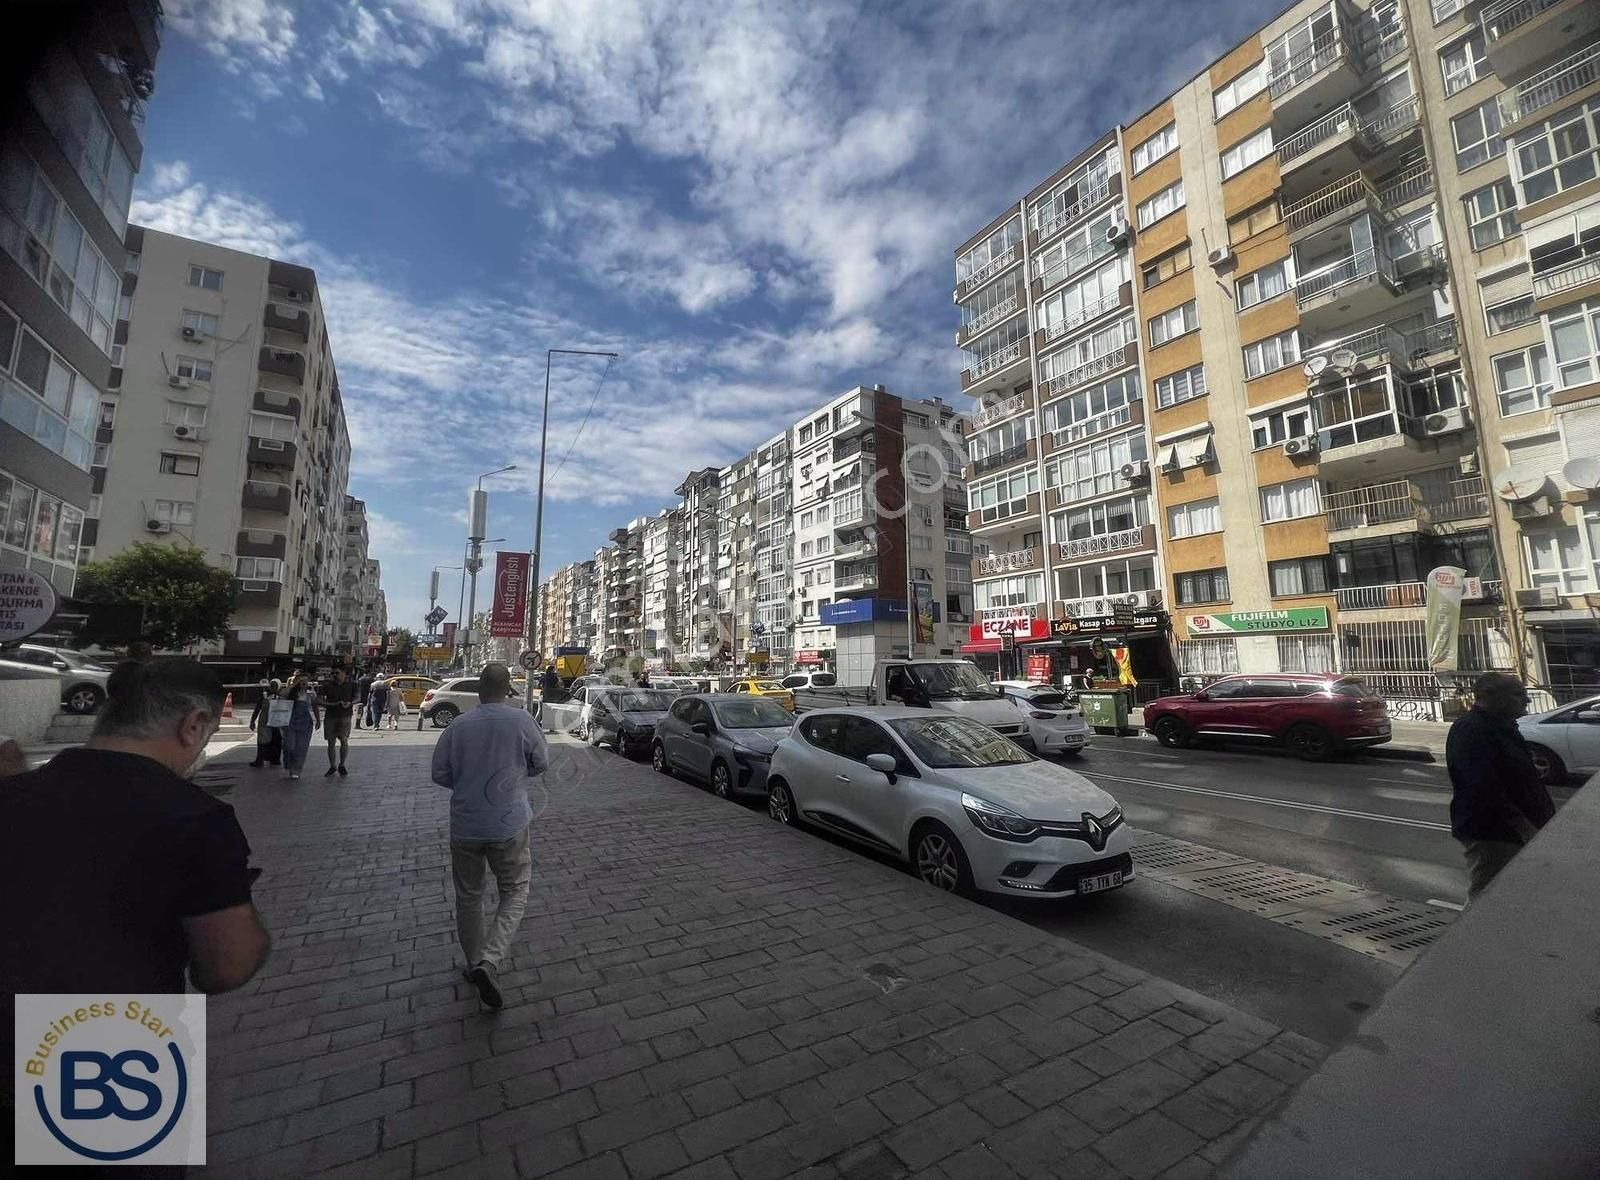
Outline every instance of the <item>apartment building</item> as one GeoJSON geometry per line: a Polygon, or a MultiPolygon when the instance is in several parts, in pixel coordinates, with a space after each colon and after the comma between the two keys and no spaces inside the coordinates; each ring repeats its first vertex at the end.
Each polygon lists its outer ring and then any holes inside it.
{"type": "Polygon", "coordinates": [[[344,497],[343,520],[343,543],[335,625],[335,651],[359,656],[376,656],[387,627],[386,607],[381,586],[381,565],[368,555],[369,533],[365,501],[348,495],[344,497]]]}
{"type": "Polygon", "coordinates": [[[630,656],[640,653],[643,637],[643,545],[647,518],[639,518],[609,533],[610,546],[595,551],[597,605],[601,613],[597,644],[602,653],[630,656]]]}
{"type": "Polygon", "coordinates": [[[1585,480],[1600,442],[1583,415],[1600,331],[1600,257],[1594,148],[1573,149],[1571,128],[1595,119],[1600,4],[1535,0],[1493,4],[1311,1],[1295,5],[1155,107],[1107,134],[956,252],[964,389],[981,400],[970,443],[976,596],[988,633],[1008,631],[1063,673],[1093,665],[1093,640],[1128,639],[1147,692],[1188,674],[1339,669],[1362,672],[1394,696],[1438,697],[1440,681],[1505,666],[1566,691],[1599,664],[1594,615],[1583,595],[1597,590],[1585,480]],[[1456,668],[1434,666],[1423,633],[1424,578],[1439,565],[1467,571],[1456,668]]]}
{"type": "Polygon", "coordinates": [[[684,530],[684,514],[680,508],[664,509],[645,524],[641,544],[642,581],[641,586],[641,609],[642,613],[641,654],[649,658],[659,658],[666,652],[677,650],[681,643],[678,624],[678,565],[684,530]]]}
{"type": "Polygon", "coordinates": [[[718,552],[726,524],[719,510],[722,469],[707,467],[690,472],[676,489],[683,518],[683,545],[680,551],[677,577],[678,591],[678,630],[679,650],[687,658],[710,660],[719,648],[717,584],[718,552]]]}
{"type": "Polygon", "coordinates": [[[121,348],[121,377],[99,407],[87,531],[96,552],[107,555],[140,540],[169,540],[197,546],[238,578],[237,609],[221,655],[243,661],[335,652],[346,547],[344,521],[351,445],[315,273],[308,268],[134,226],[127,232],[128,270],[124,285],[130,310],[121,348]]]}
{"type": "Polygon", "coordinates": [[[123,288],[124,240],[133,181],[142,161],[141,132],[160,45],[161,6],[154,0],[84,5],[78,21],[40,11],[8,23],[7,59],[24,67],[8,74],[0,96],[0,568],[30,568],[43,575],[64,595],[72,591],[78,565],[95,542],[83,537],[91,496],[96,424],[105,392],[113,388],[126,311],[123,288]],[[40,45],[41,34],[61,39],[40,45]]]}

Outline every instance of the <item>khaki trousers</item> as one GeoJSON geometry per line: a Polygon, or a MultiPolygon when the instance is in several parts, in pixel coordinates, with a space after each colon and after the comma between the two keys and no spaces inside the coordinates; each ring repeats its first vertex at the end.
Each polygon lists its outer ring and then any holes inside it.
{"type": "Polygon", "coordinates": [[[458,933],[468,968],[484,961],[498,970],[506,958],[524,915],[531,881],[532,864],[528,828],[524,828],[517,836],[502,842],[451,841],[452,872],[455,891],[458,933]],[[491,924],[484,910],[485,885],[492,873],[498,888],[498,905],[491,924]]]}

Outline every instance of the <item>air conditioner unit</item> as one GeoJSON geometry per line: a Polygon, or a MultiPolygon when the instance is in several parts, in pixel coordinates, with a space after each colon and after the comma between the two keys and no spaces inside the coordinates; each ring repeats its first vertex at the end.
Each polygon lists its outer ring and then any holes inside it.
{"type": "Polygon", "coordinates": [[[188,389],[191,385],[190,379],[177,375],[173,375],[168,378],[168,385],[175,389],[188,389]]]}
{"type": "Polygon", "coordinates": [[[1130,226],[1124,214],[1119,210],[1113,214],[1112,220],[1107,226],[1105,236],[1108,243],[1115,245],[1124,243],[1129,239],[1131,231],[1130,226]]]}
{"type": "Polygon", "coordinates": [[[1459,456],[1458,461],[1458,469],[1462,475],[1476,474],[1480,468],[1477,454],[1470,452],[1459,456]]]}
{"type": "Polygon", "coordinates": [[[1563,603],[1559,590],[1554,587],[1540,587],[1535,589],[1520,590],[1516,592],[1516,603],[1519,608],[1528,609],[1558,607],[1563,603]]]}
{"type": "Polygon", "coordinates": [[[181,335],[186,339],[193,340],[198,338],[199,332],[195,327],[185,326],[181,330],[181,335]]]}
{"type": "Polygon", "coordinates": [[[1128,462],[1121,467],[1119,473],[1125,482],[1132,483],[1148,478],[1150,466],[1148,460],[1140,459],[1128,462]]]}
{"type": "Polygon", "coordinates": [[[1231,246],[1223,245],[1210,251],[1207,256],[1208,263],[1214,269],[1219,269],[1228,265],[1234,261],[1235,255],[1231,246]]]}
{"type": "Polygon", "coordinates": [[[154,534],[161,534],[170,533],[172,529],[172,524],[168,521],[157,518],[148,518],[145,525],[147,532],[154,534]]]}
{"type": "Polygon", "coordinates": [[[1468,425],[1465,408],[1459,407],[1453,408],[1425,416],[1423,422],[1424,432],[1430,437],[1464,430],[1468,425]]]}
{"type": "Polygon", "coordinates": [[[1317,438],[1313,435],[1290,437],[1284,441],[1282,449],[1285,454],[1291,456],[1302,455],[1311,453],[1317,449],[1317,438]]]}

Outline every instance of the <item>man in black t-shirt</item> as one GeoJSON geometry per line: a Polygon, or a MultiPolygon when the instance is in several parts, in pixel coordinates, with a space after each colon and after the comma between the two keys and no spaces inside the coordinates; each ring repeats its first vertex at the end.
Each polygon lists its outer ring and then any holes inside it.
{"type": "Polygon", "coordinates": [[[87,747],[67,749],[41,768],[6,779],[0,794],[0,898],[0,1020],[9,1035],[13,1029],[13,998],[16,993],[184,992],[186,975],[198,990],[214,994],[242,986],[266,960],[270,939],[251,900],[250,849],[231,809],[184,778],[201,763],[206,744],[219,725],[225,691],[217,674],[190,659],[172,658],[118,670],[87,747]]]}
{"type": "Polygon", "coordinates": [[[346,668],[341,666],[334,669],[332,680],[323,684],[318,690],[323,713],[323,728],[327,744],[329,765],[324,777],[330,777],[337,773],[342,776],[347,776],[346,761],[357,689],[346,668]]]}

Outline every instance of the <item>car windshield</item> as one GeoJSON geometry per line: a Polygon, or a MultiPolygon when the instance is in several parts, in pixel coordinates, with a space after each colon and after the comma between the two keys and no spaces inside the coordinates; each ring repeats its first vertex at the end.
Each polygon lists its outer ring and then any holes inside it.
{"type": "Polygon", "coordinates": [[[889,723],[923,763],[934,769],[993,767],[1032,762],[1036,759],[1020,747],[982,724],[961,716],[935,716],[899,720],[889,723]]]}
{"type": "Polygon", "coordinates": [[[104,666],[74,651],[62,649],[56,652],[57,657],[64,661],[71,667],[79,670],[96,671],[107,670],[104,666]]]}
{"type": "Polygon", "coordinates": [[[993,699],[1001,695],[972,664],[957,661],[945,663],[921,663],[911,665],[911,670],[922,683],[931,699],[959,699],[972,700],[993,699]]]}
{"type": "Polygon", "coordinates": [[[671,705],[668,696],[662,692],[650,690],[637,690],[619,694],[615,697],[618,709],[625,712],[663,712],[671,705]]]}
{"type": "Polygon", "coordinates": [[[743,700],[719,702],[713,707],[719,725],[729,729],[787,728],[795,722],[793,716],[778,703],[758,697],[743,700]]]}
{"type": "Polygon", "coordinates": [[[811,676],[810,683],[811,687],[831,687],[836,685],[836,678],[833,674],[823,673],[816,673],[811,676]]]}
{"type": "Polygon", "coordinates": [[[1024,693],[1025,700],[1033,706],[1041,708],[1054,708],[1058,709],[1066,707],[1066,701],[1063,693],[1052,691],[1033,691],[1024,693]]]}
{"type": "Polygon", "coordinates": [[[782,685],[775,681],[757,681],[754,686],[756,691],[763,692],[781,692],[785,691],[782,685]]]}
{"type": "Polygon", "coordinates": [[[1372,690],[1364,681],[1357,679],[1345,679],[1337,682],[1331,686],[1334,694],[1341,696],[1359,699],[1375,700],[1382,699],[1380,695],[1372,690]]]}

